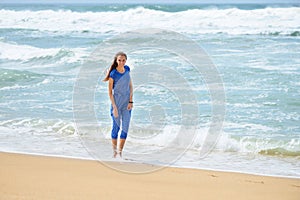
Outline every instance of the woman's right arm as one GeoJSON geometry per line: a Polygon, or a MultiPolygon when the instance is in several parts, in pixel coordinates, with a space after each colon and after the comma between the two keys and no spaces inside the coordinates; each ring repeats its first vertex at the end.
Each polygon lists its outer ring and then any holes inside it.
{"type": "Polygon", "coordinates": [[[108,88],[108,92],[109,96],[113,109],[113,113],[114,117],[118,117],[118,112],[115,102],[113,94],[113,84],[114,80],[111,78],[109,78],[108,88]]]}

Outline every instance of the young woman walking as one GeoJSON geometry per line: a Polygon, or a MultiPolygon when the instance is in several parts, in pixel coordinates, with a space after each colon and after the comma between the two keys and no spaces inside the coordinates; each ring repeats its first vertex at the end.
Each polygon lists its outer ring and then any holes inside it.
{"type": "Polygon", "coordinates": [[[122,52],[118,52],[115,56],[112,64],[104,81],[108,81],[108,92],[111,103],[111,108],[110,112],[112,119],[113,124],[111,134],[112,139],[113,155],[114,159],[119,154],[122,158],[122,151],[127,137],[130,121],[131,115],[131,111],[133,107],[133,88],[131,79],[130,74],[130,70],[129,66],[125,65],[127,59],[127,55],[122,52]],[[122,127],[119,144],[119,148],[117,148],[118,140],[118,134],[121,126],[122,127]]]}

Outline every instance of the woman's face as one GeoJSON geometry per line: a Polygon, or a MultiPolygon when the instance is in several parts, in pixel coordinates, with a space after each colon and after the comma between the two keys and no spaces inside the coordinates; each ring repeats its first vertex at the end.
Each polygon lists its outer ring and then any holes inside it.
{"type": "Polygon", "coordinates": [[[120,55],[118,56],[117,57],[117,62],[118,66],[123,67],[125,65],[126,61],[126,57],[121,55],[120,55]]]}

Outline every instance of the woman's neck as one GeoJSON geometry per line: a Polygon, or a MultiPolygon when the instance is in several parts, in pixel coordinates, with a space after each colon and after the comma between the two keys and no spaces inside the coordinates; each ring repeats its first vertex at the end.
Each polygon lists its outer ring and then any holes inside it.
{"type": "Polygon", "coordinates": [[[124,66],[117,66],[117,68],[116,68],[118,72],[123,73],[125,72],[125,70],[124,66]]]}

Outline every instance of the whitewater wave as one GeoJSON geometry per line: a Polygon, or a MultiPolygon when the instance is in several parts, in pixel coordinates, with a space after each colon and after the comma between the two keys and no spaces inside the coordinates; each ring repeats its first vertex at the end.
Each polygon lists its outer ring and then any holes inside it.
{"type": "MultiPolygon", "coordinates": [[[[280,136],[272,138],[262,136],[260,137],[255,135],[251,136],[244,135],[238,136],[224,132],[221,137],[216,139],[216,145],[213,150],[215,152],[219,152],[243,154],[251,154],[255,155],[259,154],[275,156],[279,156],[300,157],[300,140],[293,137],[288,138],[285,136],[280,136]]],[[[178,125],[168,125],[159,130],[155,129],[137,129],[135,128],[130,130],[130,135],[128,139],[128,142],[135,145],[139,145],[153,149],[170,148],[184,149],[195,152],[200,152],[206,140],[205,140],[208,132],[208,128],[198,128],[191,137],[182,137],[182,135],[188,135],[189,133],[180,132],[180,137],[178,130],[182,131],[178,125]]],[[[103,138],[110,140],[110,124],[99,128],[103,138]]]]}
{"type": "Polygon", "coordinates": [[[300,157],[300,151],[291,151],[284,148],[274,148],[270,149],[267,149],[259,151],[259,154],[265,155],[276,156],[283,156],[296,157],[300,157]]]}
{"type": "Polygon", "coordinates": [[[118,33],[127,31],[131,29],[146,28],[150,27],[168,29],[184,33],[197,34],[216,34],[221,33],[237,35],[238,34],[258,34],[300,36],[300,7],[295,7],[277,8],[267,7],[262,9],[248,10],[244,10],[236,8],[220,9],[193,9],[175,12],[170,12],[140,7],[124,10],[114,11],[90,12],[92,11],[79,12],[68,10],[40,10],[36,11],[24,10],[19,11],[2,9],[0,12],[0,28],[29,29],[43,31],[50,31],[62,34],[68,34],[74,32],[86,33],[90,32],[101,33],[118,33]]]}
{"type": "Polygon", "coordinates": [[[239,153],[258,154],[274,156],[283,156],[300,157],[300,141],[299,139],[283,137],[272,138],[255,136],[256,135],[250,136],[237,136],[225,134],[220,139],[216,148],[220,151],[225,152],[239,153]]]}
{"type": "Polygon", "coordinates": [[[88,51],[84,48],[71,48],[73,49],[65,48],[40,48],[32,46],[13,43],[3,42],[0,41],[0,59],[14,61],[20,61],[24,63],[46,64],[57,63],[72,63],[76,62],[81,61],[88,55],[88,51]]]}
{"type": "MultiPolygon", "coordinates": [[[[300,158],[300,140],[294,138],[282,140],[282,138],[274,139],[262,138],[246,136],[241,136],[239,137],[230,135],[225,133],[219,139],[216,146],[213,151],[216,152],[225,152],[242,154],[246,153],[255,155],[256,154],[272,156],[289,157],[300,158]]],[[[27,118],[25,119],[14,119],[2,121],[0,123],[0,129],[5,134],[14,134],[16,133],[24,135],[28,134],[40,137],[54,136],[63,137],[83,137],[82,141],[87,140],[86,135],[82,135],[77,131],[75,123],[70,121],[56,120],[50,120],[27,118]]],[[[186,148],[186,150],[194,152],[200,152],[202,146],[206,135],[207,130],[206,128],[200,129],[196,131],[196,136],[189,147],[181,146],[181,141],[175,141],[177,136],[174,132],[178,131],[179,126],[168,126],[159,132],[156,130],[149,130],[141,132],[142,131],[136,129],[130,130],[130,135],[127,142],[133,145],[140,145],[147,149],[155,150],[167,147],[178,149],[186,148]],[[169,146],[171,142],[177,146],[169,146]]],[[[96,135],[96,139],[102,138],[101,140],[105,139],[106,141],[110,141],[110,125],[99,127],[101,132],[96,135]]]]}
{"type": "Polygon", "coordinates": [[[37,119],[27,118],[25,119],[14,119],[2,121],[0,121],[0,128],[6,130],[6,132],[12,132],[12,133],[16,131],[20,133],[26,134],[43,135],[41,136],[57,134],[64,136],[71,135],[75,135],[77,134],[74,123],[72,122],[68,122],[61,120],[49,120],[37,119]]]}

